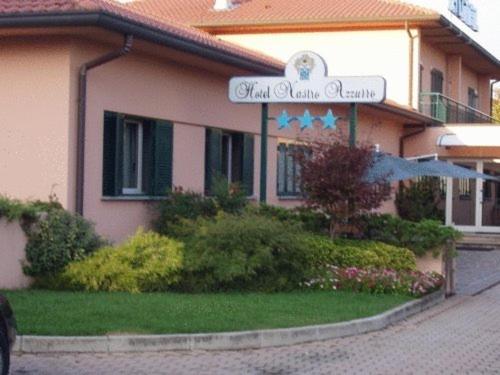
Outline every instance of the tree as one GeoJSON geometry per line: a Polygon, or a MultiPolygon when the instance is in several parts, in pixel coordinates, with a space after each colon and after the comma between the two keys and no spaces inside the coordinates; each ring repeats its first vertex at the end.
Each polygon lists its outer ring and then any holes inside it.
{"type": "Polygon", "coordinates": [[[444,223],[444,210],[440,207],[443,199],[441,188],[440,177],[423,177],[415,181],[410,181],[409,185],[401,185],[395,201],[399,216],[403,219],[416,222],[426,219],[438,220],[444,223]]]}
{"type": "Polygon", "coordinates": [[[493,94],[492,111],[492,117],[497,120],[496,121],[500,123],[500,88],[497,88],[493,90],[493,94]]]}
{"type": "Polygon", "coordinates": [[[367,171],[374,165],[374,154],[371,147],[367,145],[360,145],[356,147],[349,147],[342,137],[334,135],[308,142],[306,148],[308,152],[299,153],[297,157],[301,167],[300,177],[306,202],[309,206],[321,210],[330,217],[330,233],[333,238],[342,231],[342,226],[353,224],[356,217],[363,213],[379,207],[383,201],[389,198],[391,191],[390,184],[383,178],[370,182],[366,180],[367,171]]]}

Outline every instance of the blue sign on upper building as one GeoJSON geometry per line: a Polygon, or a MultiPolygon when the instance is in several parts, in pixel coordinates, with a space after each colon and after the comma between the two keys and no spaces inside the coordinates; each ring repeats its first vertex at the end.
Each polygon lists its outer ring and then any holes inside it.
{"type": "Polygon", "coordinates": [[[470,0],[450,0],[449,6],[449,10],[455,15],[459,18],[468,26],[474,31],[478,31],[477,16],[477,10],[475,6],[471,4],[470,0]]]}

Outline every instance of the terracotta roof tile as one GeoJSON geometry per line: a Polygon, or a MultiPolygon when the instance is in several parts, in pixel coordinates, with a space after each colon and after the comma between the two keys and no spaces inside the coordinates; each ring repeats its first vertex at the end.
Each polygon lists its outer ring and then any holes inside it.
{"type": "Polygon", "coordinates": [[[138,23],[198,44],[252,61],[277,69],[284,68],[283,62],[255,51],[251,51],[229,42],[222,41],[206,32],[171,19],[150,13],[138,8],[131,7],[113,0],[0,0],[0,18],[10,16],[19,16],[53,14],[88,13],[105,13],[138,23]]]}
{"type": "Polygon", "coordinates": [[[360,20],[375,20],[380,19],[389,20],[414,19],[440,16],[436,11],[394,0],[248,0],[227,11],[213,11],[214,0],[137,0],[130,3],[129,7],[136,9],[168,19],[173,19],[193,25],[200,26],[239,25],[257,25],[266,24],[334,22],[360,20]]]}

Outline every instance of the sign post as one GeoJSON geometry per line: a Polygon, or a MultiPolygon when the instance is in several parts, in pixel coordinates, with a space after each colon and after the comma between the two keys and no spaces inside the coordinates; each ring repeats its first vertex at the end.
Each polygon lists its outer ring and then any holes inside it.
{"type": "Polygon", "coordinates": [[[268,127],[268,122],[269,118],[268,113],[268,104],[263,102],[262,106],[261,121],[261,151],[260,156],[261,160],[260,165],[260,193],[259,197],[261,202],[265,203],[267,200],[267,161],[268,127]]]}
{"type": "MultiPolygon", "coordinates": [[[[357,103],[379,103],[385,101],[386,89],[386,82],[384,78],[379,76],[328,76],[327,65],[323,58],[314,52],[302,51],[293,55],[285,67],[285,75],[281,77],[233,77],[229,83],[229,98],[232,103],[262,103],[261,134],[260,201],[266,203],[267,191],[267,145],[269,113],[269,103],[314,103],[318,104],[331,103],[350,103],[349,138],[350,147],[355,147],[356,139],[357,115],[357,103]]],[[[306,111],[311,126],[313,117],[306,111]]],[[[331,111],[329,111],[328,123],[332,121],[331,111]]]]}
{"type": "Polygon", "coordinates": [[[349,147],[354,148],[356,144],[357,121],[357,104],[355,103],[351,103],[350,106],[349,127],[349,147]]]}

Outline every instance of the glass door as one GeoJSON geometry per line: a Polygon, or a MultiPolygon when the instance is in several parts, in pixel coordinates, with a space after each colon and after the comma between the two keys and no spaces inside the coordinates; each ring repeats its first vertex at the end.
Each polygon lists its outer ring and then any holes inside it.
{"type": "MultiPolygon", "coordinates": [[[[479,224],[476,220],[476,204],[479,192],[477,188],[475,179],[452,179],[451,219],[451,222],[454,226],[461,227],[466,230],[474,228],[479,224]]],[[[453,164],[469,169],[477,170],[477,162],[467,162],[453,162],[453,164]]]]}
{"type": "MultiPolygon", "coordinates": [[[[484,180],[482,183],[482,201],[481,199],[482,210],[481,217],[482,221],[481,225],[485,231],[495,232],[500,231],[500,182],[489,180],[484,180]]],[[[483,173],[494,176],[500,176],[500,164],[493,161],[485,161],[483,164],[483,173]]]]}

